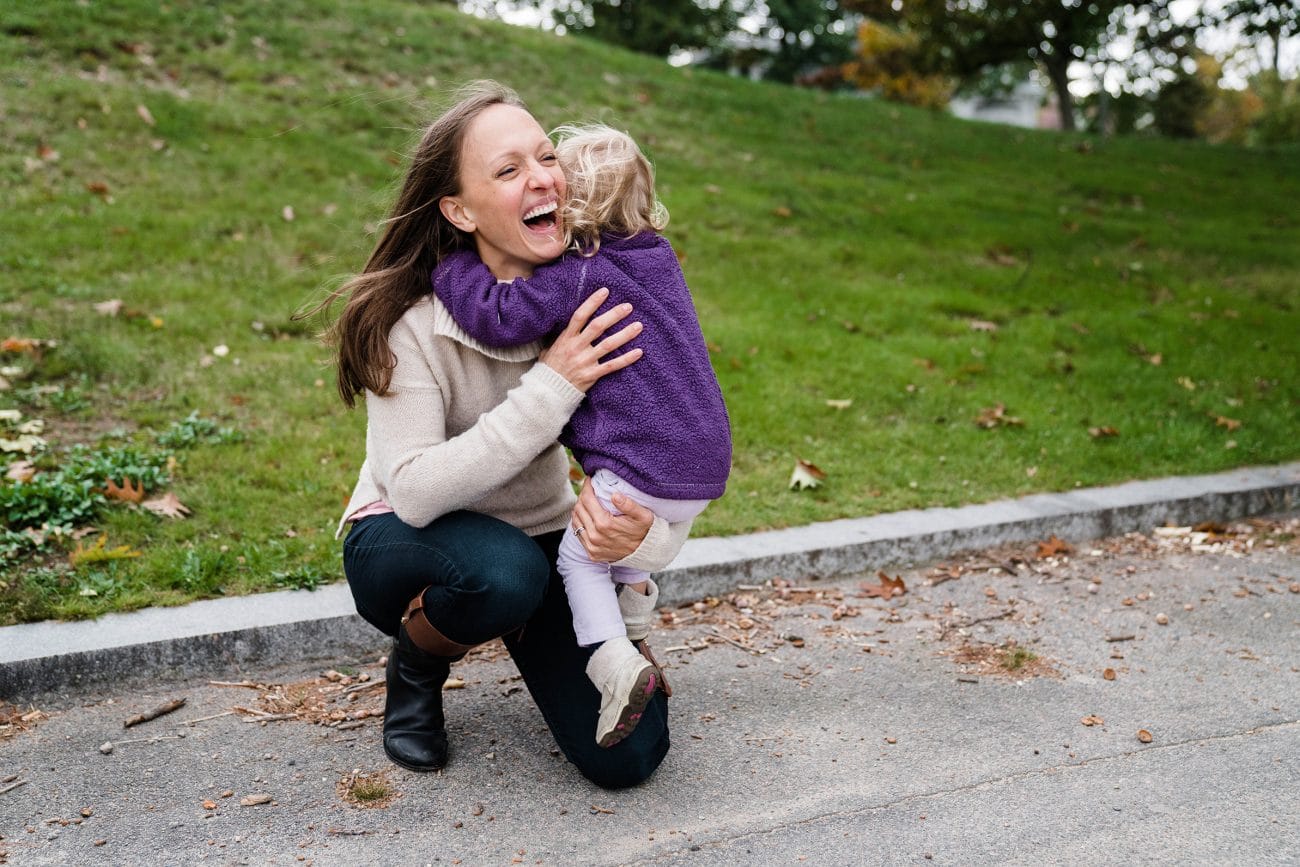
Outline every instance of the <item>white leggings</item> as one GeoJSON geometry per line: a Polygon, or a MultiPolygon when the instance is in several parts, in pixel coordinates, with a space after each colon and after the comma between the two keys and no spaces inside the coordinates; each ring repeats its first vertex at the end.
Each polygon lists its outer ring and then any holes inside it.
{"type": "MultiPolygon", "coordinates": [[[[585,647],[627,635],[617,600],[615,583],[632,584],[647,580],[649,572],[591,560],[570,523],[560,544],[557,567],[562,577],[574,619],[574,628],[579,644],[585,647]]],[[[613,515],[622,514],[612,505],[611,498],[614,493],[624,494],[670,523],[693,519],[702,512],[711,500],[680,500],[659,498],[642,492],[610,470],[600,468],[591,478],[592,488],[602,506],[613,515]]]]}

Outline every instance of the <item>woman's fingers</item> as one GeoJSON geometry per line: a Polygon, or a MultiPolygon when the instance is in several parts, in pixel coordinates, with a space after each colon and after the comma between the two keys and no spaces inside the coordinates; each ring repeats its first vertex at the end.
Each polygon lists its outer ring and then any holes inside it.
{"type": "Polygon", "coordinates": [[[633,322],[611,335],[605,337],[594,345],[598,357],[602,357],[620,348],[638,336],[643,329],[643,324],[639,322],[633,322]]]}
{"type": "Polygon", "coordinates": [[[607,297],[609,293],[607,288],[602,287],[591,294],[574,312],[565,331],[574,334],[578,333],[584,330],[593,315],[607,297]]]}
{"type": "Polygon", "coordinates": [[[580,332],[593,342],[608,330],[631,314],[633,308],[630,303],[623,303],[614,307],[591,320],[580,332]]]}

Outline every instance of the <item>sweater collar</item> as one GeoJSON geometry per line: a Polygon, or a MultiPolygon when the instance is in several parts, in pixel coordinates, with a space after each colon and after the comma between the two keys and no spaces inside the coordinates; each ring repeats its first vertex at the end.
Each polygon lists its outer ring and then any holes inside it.
{"type": "Polygon", "coordinates": [[[431,292],[427,297],[433,312],[433,331],[436,336],[445,337],[468,347],[488,357],[503,361],[514,362],[528,361],[537,359],[545,345],[540,341],[506,347],[490,347],[473,338],[458,325],[448,310],[431,292]]]}

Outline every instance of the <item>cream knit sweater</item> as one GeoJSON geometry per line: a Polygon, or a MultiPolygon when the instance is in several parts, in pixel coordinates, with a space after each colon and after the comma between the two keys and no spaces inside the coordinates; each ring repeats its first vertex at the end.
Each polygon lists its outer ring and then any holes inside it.
{"type": "MultiPolygon", "coordinates": [[[[556,438],[585,395],[538,358],[540,343],[504,348],[488,348],[465,333],[432,294],[411,307],[390,331],[389,344],[396,362],[388,395],[365,394],[367,418],[366,457],[339,527],[340,534],[350,516],[374,501],[383,501],[407,524],[421,528],[441,515],[461,509],[492,515],[533,536],[566,527],[575,499],[568,480],[568,459],[556,438]]],[[[640,547],[618,564],[654,572],[664,568],[675,557],[689,532],[690,522],[670,525],[658,516],[640,547]]]]}

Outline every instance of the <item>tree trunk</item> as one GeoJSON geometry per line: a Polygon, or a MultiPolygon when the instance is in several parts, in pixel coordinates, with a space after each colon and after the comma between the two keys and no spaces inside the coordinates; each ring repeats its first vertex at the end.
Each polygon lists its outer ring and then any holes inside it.
{"type": "Polygon", "coordinates": [[[1075,124],[1072,97],[1069,90],[1068,66],[1070,61],[1068,56],[1054,55],[1043,59],[1050,80],[1057,97],[1061,127],[1065,131],[1075,131],[1075,124]]]}

